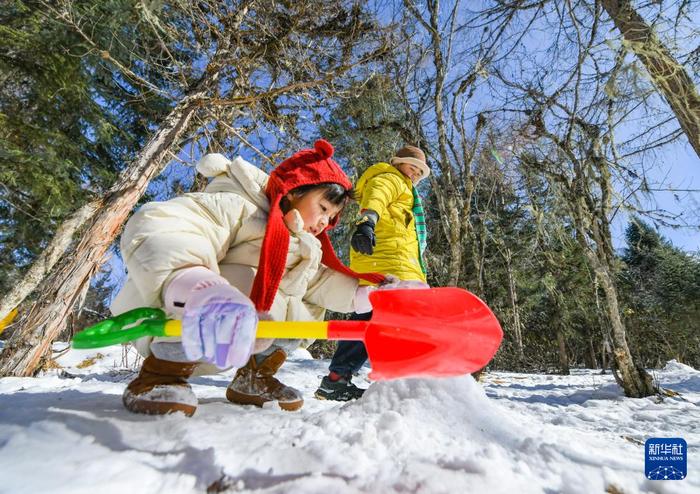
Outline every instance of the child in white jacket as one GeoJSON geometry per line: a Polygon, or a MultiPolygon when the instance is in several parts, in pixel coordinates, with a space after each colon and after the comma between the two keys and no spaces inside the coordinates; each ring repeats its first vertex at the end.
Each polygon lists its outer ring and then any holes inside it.
{"type": "Polygon", "coordinates": [[[198,172],[213,178],[203,193],[190,193],[165,202],[148,203],[130,218],[121,237],[121,249],[128,271],[128,279],[110,308],[115,315],[140,306],[163,307],[170,317],[183,319],[182,338],[142,338],[135,345],[145,359],[139,376],[129,384],[122,397],[126,408],[135,413],[162,414],[181,411],[190,416],[196,411],[197,400],[187,380],[193,373],[203,374],[238,366],[239,370],[225,393],[230,402],[260,406],[274,400],[285,410],[298,410],[304,402],[300,392],[279,382],[274,376],[290,352],[300,344],[299,340],[254,340],[258,318],[277,320],[322,320],[326,309],[352,313],[355,303],[366,303],[366,293],[357,287],[359,277],[373,283],[383,282],[383,276],[375,273],[357,274],[343,265],[336,256],[326,232],[335,225],[342,210],[352,195],[352,184],[332,158],[333,147],[321,139],[311,149],[300,151],[277,166],[269,176],[239,157],[231,161],[218,154],[204,156],[197,165],[198,172]]]}

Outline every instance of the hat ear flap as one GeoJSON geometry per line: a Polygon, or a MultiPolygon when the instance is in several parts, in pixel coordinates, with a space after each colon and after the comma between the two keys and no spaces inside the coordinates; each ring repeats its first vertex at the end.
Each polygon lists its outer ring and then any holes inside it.
{"type": "Polygon", "coordinates": [[[281,194],[277,194],[271,202],[267,225],[258,263],[258,268],[250,295],[251,300],[255,303],[257,311],[266,312],[271,308],[285,269],[290,238],[280,206],[281,194]]]}

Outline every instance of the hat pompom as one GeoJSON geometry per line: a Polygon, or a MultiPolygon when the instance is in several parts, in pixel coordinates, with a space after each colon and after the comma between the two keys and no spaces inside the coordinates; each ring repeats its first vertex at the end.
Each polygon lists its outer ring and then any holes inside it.
{"type": "Polygon", "coordinates": [[[314,143],[314,147],[317,153],[321,155],[322,158],[326,159],[331,157],[334,153],[334,149],[332,145],[327,141],[323,139],[319,139],[314,143]]]}

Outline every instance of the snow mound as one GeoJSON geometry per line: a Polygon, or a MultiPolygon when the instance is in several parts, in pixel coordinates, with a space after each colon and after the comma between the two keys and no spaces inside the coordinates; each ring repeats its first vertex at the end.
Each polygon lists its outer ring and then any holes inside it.
{"type": "Polygon", "coordinates": [[[307,348],[299,347],[292,352],[289,356],[288,359],[305,360],[313,360],[313,357],[307,348]]]}
{"type": "MultiPolygon", "coordinates": [[[[480,487],[485,492],[499,492],[499,477],[490,475],[494,469],[513,463],[513,452],[523,447],[522,433],[507,411],[503,412],[488,399],[480,385],[470,376],[449,379],[410,379],[373,383],[361,399],[305,416],[299,439],[295,442],[296,462],[303,462],[312,471],[317,471],[319,464],[325,464],[323,475],[352,479],[352,486],[366,492],[413,492],[430,476],[426,492],[458,492],[471,487],[480,487]]],[[[528,484],[526,478],[533,475],[525,464],[514,467],[511,477],[521,486],[528,484]]]]}
{"type": "Polygon", "coordinates": [[[510,438],[511,446],[520,441],[517,424],[487,397],[483,388],[470,376],[465,376],[447,379],[408,379],[385,382],[377,382],[370,387],[361,400],[348,406],[348,413],[357,414],[360,408],[362,417],[379,413],[384,422],[388,414],[397,414],[412,436],[426,429],[424,424],[429,421],[431,435],[437,431],[456,441],[483,442],[490,441],[497,437],[502,441],[506,437],[510,438]]]}
{"type": "Polygon", "coordinates": [[[668,361],[662,370],[662,372],[666,373],[670,373],[693,374],[698,373],[698,371],[692,367],[685,364],[680,363],[675,359],[671,359],[673,360],[668,361]]]}

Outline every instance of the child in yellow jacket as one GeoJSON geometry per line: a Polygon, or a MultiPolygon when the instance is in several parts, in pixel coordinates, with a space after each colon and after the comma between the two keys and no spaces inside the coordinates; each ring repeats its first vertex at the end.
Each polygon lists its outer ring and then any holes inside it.
{"type": "MultiPolygon", "coordinates": [[[[369,167],[358,180],[355,188],[360,208],[360,217],[351,240],[350,268],[359,273],[377,272],[397,278],[394,282],[394,287],[427,287],[423,256],[426,244],[426,230],[422,204],[415,185],[431,174],[423,152],[418,147],[406,146],[399,150],[389,163],[380,162],[369,167]]],[[[343,401],[359,398],[365,390],[356,387],[351,381],[352,375],[364,364],[368,357],[364,343],[360,341],[340,341],[331,362],[329,375],[324,377],[315,395],[319,399],[343,401]]],[[[351,316],[351,320],[370,320],[372,307],[368,304],[362,308],[357,308],[351,316]]],[[[360,284],[367,293],[374,289],[369,283],[361,280],[360,284]]]]}

